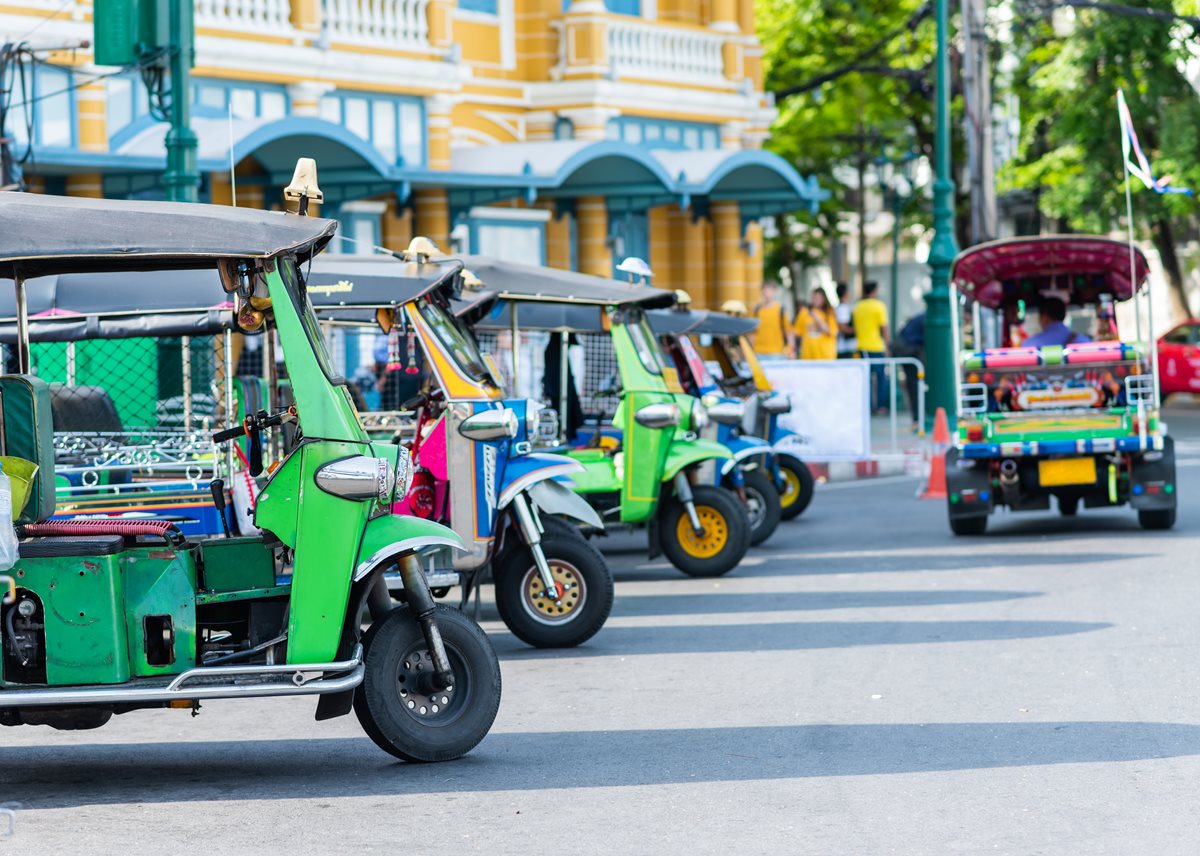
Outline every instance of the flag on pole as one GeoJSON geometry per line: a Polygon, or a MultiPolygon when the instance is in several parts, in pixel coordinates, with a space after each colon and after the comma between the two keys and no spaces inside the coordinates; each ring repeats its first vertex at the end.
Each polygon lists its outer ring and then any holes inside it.
{"type": "Polygon", "coordinates": [[[1133,125],[1132,118],[1122,90],[1117,91],[1117,104],[1122,137],[1122,147],[1126,170],[1137,178],[1148,188],[1160,194],[1182,194],[1190,196],[1194,195],[1192,189],[1170,186],[1170,175],[1155,179],[1148,159],[1142,148],[1133,125]],[[1131,153],[1136,158],[1136,162],[1130,158],[1131,153]]]}

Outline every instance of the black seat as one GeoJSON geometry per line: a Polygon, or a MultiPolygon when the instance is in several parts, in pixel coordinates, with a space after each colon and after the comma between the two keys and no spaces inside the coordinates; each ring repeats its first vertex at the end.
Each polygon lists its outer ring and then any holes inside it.
{"type": "Polygon", "coordinates": [[[21,541],[19,545],[19,556],[24,559],[115,555],[121,552],[124,546],[125,540],[121,535],[88,535],[79,536],[32,537],[21,541]]]}

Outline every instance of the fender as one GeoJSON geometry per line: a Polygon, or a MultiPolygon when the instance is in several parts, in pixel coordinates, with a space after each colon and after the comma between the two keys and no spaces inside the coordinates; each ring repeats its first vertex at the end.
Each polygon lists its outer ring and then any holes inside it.
{"type": "Polygon", "coordinates": [[[552,480],[544,480],[533,483],[527,490],[530,497],[539,510],[551,515],[568,517],[578,521],[591,528],[603,530],[605,525],[597,512],[582,498],[570,490],[565,484],[552,480]]]}
{"type": "Polygon", "coordinates": [[[1130,474],[1130,491],[1129,504],[1136,509],[1168,509],[1176,506],[1176,469],[1173,437],[1165,436],[1163,440],[1163,449],[1160,453],[1151,452],[1133,455],[1130,474]],[[1168,491],[1167,485],[1172,486],[1168,491]]]}
{"type": "Polygon", "coordinates": [[[583,471],[583,466],[573,458],[563,455],[535,453],[509,458],[505,464],[504,472],[499,489],[497,508],[502,509],[508,506],[516,495],[537,483],[583,471]]]}
{"type": "Polygon", "coordinates": [[[729,449],[733,457],[721,466],[721,474],[726,475],[738,464],[752,457],[769,455],[772,451],[771,445],[759,437],[743,435],[729,437],[723,444],[729,449]]]}
{"type": "Polygon", "coordinates": [[[662,482],[670,482],[679,471],[694,464],[710,460],[728,461],[734,457],[727,447],[715,441],[703,439],[699,439],[689,442],[671,442],[664,464],[662,482]]]}
{"type": "Polygon", "coordinates": [[[353,578],[357,581],[381,565],[403,554],[434,546],[450,547],[460,551],[465,549],[462,539],[451,529],[435,522],[416,517],[387,514],[368,521],[360,547],[353,578]]]}

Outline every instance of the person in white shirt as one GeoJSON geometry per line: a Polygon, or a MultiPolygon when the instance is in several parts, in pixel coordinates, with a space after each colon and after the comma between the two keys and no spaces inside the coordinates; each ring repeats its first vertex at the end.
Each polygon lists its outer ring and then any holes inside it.
{"type": "Polygon", "coordinates": [[[847,283],[837,283],[836,292],[838,303],[834,313],[838,327],[837,354],[837,359],[849,359],[857,357],[858,353],[857,341],[855,337],[852,316],[852,307],[848,297],[849,289],[847,283]]]}

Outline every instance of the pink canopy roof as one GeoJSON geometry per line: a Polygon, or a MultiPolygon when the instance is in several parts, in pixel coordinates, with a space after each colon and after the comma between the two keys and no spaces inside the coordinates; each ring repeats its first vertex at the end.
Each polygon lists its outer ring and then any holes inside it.
{"type": "MultiPolygon", "coordinates": [[[[1129,244],[1100,237],[1077,235],[1056,236],[1011,238],[985,243],[968,249],[958,256],[952,269],[951,278],[962,292],[985,306],[998,307],[1008,298],[1035,296],[1028,294],[1054,290],[1071,291],[1075,302],[1090,302],[1099,293],[1111,294],[1118,301],[1129,299],[1135,291],[1130,279],[1129,244]],[[1007,290],[1004,286],[1005,282],[1013,283],[1007,290]]],[[[1149,266],[1143,252],[1135,249],[1136,288],[1140,289],[1148,278],[1149,266]]]]}

